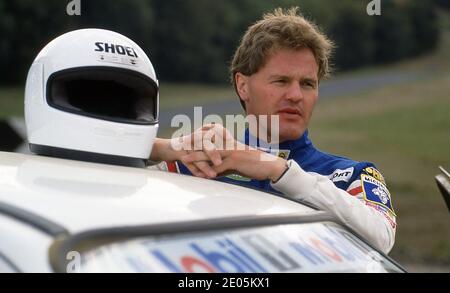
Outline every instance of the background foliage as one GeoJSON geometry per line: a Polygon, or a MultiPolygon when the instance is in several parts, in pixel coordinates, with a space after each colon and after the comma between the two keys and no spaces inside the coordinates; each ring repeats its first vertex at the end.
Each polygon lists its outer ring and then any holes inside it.
{"type": "Polygon", "coordinates": [[[250,0],[174,0],[170,1],[158,0],[81,0],[82,8],[82,15],[69,17],[66,13],[66,7],[69,1],[51,0],[40,2],[29,0],[1,0],[0,8],[0,84],[23,84],[27,70],[40,49],[59,34],[75,29],[91,27],[110,29],[130,37],[143,47],[150,57],[161,79],[166,81],[214,83],[225,83],[227,79],[227,68],[234,50],[247,26],[260,18],[263,13],[277,7],[300,6],[303,14],[317,23],[328,33],[338,46],[334,60],[336,70],[346,70],[368,65],[390,62],[419,55],[435,48],[439,40],[439,31],[436,13],[436,6],[449,7],[448,1],[440,0],[382,0],[382,15],[369,17],[366,13],[366,6],[370,1],[348,0],[272,0],[268,1],[250,0]]]}

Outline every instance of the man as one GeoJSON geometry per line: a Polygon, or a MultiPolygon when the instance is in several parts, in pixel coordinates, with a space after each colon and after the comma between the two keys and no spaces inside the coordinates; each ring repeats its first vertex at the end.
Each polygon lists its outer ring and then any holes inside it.
{"type": "MultiPolygon", "coordinates": [[[[232,142],[236,149],[232,150],[221,150],[205,147],[196,151],[187,150],[186,145],[194,145],[197,141],[194,135],[184,138],[183,150],[176,152],[169,146],[170,142],[161,140],[156,143],[152,159],[165,159],[182,161],[177,164],[169,163],[169,168],[182,173],[211,178],[246,186],[281,193],[291,198],[308,202],[323,210],[331,212],[340,220],[358,232],[375,246],[386,253],[390,251],[395,241],[396,218],[389,193],[383,177],[373,164],[366,162],[358,162],[322,152],[315,148],[309,138],[307,129],[313,110],[318,98],[319,81],[329,73],[329,59],[333,45],[319,30],[316,26],[298,14],[295,8],[285,12],[278,8],[274,13],[269,14],[248,29],[235,53],[230,71],[235,88],[247,115],[266,115],[279,117],[279,129],[274,129],[270,122],[267,126],[268,137],[279,135],[279,145],[278,156],[267,159],[270,155],[257,150],[258,144],[243,149],[238,141],[232,142]],[[221,175],[234,173],[240,176],[228,177],[221,175]]],[[[209,142],[214,143],[221,140],[230,141],[229,133],[219,127],[215,127],[215,135],[210,136],[209,142]]],[[[214,127],[207,126],[197,132],[202,137],[214,127]]],[[[247,132],[246,143],[249,138],[259,134],[247,132]]]]}

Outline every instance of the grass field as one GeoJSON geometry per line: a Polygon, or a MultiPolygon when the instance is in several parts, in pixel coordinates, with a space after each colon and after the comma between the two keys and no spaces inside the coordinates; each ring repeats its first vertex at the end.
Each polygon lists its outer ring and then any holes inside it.
{"type": "Polygon", "coordinates": [[[24,106],[23,102],[24,90],[21,88],[13,87],[15,88],[0,88],[0,119],[7,118],[13,116],[22,117],[24,112],[24,106]]]}
{"type": "MultiPolygon", "coordinates": [[[[406,263],[439,264],[450,268],[450,216],[434,182],[434,178],[440,165],[450,170],[450,35],[446,34],[444,38],[441,48],[433,54],[409,61],[373,69],[368,69],[346,74],[357,76],[385,70],[419,71],[424,75],[419,81],[392,86],[386,86],[354,95],[324,100],[318,103],[311,127],[311,136],[316,146],[325,151],[375,163],[385,176],[392,195],[398,218],[397,242],[391,254],[397,260],[406,263]]],[[[189,85],[163,84],[161,90],[161,111],[175,107],[190,107],[200,105],[206,101],[229,99],[236,103],[233,92],[229,87],[219,87],[199,85],[189,85]]],[[[23,115],[22,89],[0,89],[0,118],[23,115]]]]}
{"type": "Polygon", "coordinates": [[[444,37],[441,48],[434,54],[412,61],[399,63],[390,69],[422,71],[424,77],[416,82],[376,89],[357,95],[337,98],[319,102],[312,122],[311,135],[316,146],[330,152],[344,155],[359,160],[373,161],[385,176],[392,195],[398,218],[397,242],[391,254],[396,259],[406,263],[432,263],[450,266],[450,215],[436,186],[434,176],[439,173],[438,165],[450,170],[450,39],[448,35],[444,37]]]}

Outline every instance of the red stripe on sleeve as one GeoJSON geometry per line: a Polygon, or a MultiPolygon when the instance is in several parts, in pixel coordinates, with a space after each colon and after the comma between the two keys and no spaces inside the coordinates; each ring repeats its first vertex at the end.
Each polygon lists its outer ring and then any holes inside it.
{"type": "Polygon", "coordinates": [[[178,170],[176,162],[166,162],[167,166],[169,172],[174,173],[178,173],[178,170]]]}
{"type": "Polygon", "coordinates": [[[362,191],[362,186],[359,186],[347,192],[351,195],[354,196],[355,196],[361,193],[362,193],[363,189],[362,191]]]}

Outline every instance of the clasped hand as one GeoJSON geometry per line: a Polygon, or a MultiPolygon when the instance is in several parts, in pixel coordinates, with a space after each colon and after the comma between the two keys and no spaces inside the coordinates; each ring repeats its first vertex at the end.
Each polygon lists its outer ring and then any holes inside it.
{"type": "Polygon", "coordinates": [[[236,174],[258,180],[266,180],[277,181],[287,168],[287,162],[283,159],[261,151],[243,144],[236,140],[226,128],[219,124],[210,124],[204,126],[193,133],[189,135],[178,138],[170,139],[170,146],[174,159],[183,163],[190,171],[194,176],[211,179],[232,174],[236,174]]]}

